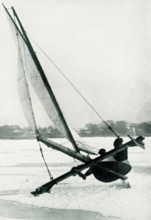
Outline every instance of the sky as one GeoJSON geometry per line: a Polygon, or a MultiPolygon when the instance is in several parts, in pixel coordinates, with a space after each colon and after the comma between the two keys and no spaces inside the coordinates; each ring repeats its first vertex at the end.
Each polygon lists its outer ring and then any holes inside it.
{"type": "MultiPolygon", "coordinates": [[[[7,8],[14,7],[22,22],[27,32],[34,40],[63,72],[74,85],[84,96],[88,101],[103,118],[105,120],[126,120],[132,122],[151,121],[151,19],[151,2],[148,0],[105,0],[31,0],[2,0],[7,8]]],[[[14,43],[6,16],[2,6],[0,6],[0,95],[0,125],[7,124],[18,124],[22,126],[26,125],[26,121],[22,112],[18,96],[16,75],[17,71],[17,50],[14,43]]],[[[78,123],[84,124],[94,117],[86,104],[82,104],[81,98],[71,92],[69,87],[60,80],[57,74],[52,81],[60,104],[68,118],[73,121],[78,128],[78,123]]],[[[40,56],[40,51],[34,44],[34,48],[40,59],[41,63],[44,67],[49,78],[55,71],[51,71],[48,61],[42,54],[40,56]]],[[[101,122],[100,118],[96,117],[95,121],[101,122]]]]}

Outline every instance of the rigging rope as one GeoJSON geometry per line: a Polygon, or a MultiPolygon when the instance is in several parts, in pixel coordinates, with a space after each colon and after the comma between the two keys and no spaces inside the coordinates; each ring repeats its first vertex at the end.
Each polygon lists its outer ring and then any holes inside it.
{"type": "Polygon", "coordinates": [[[117,137],[119,137],[119,136],[112,128],[103,118],[90,103],[83,95],[74,85],[67,77],[63,72],[53,61],[43,50],[33,39],[30,35],[29,35],[32,40],[42,52],[48,59],[53,65],[61,74],[68,82],[81,97],[89,106],[96,114],[104,123],[113,134],[117,137]]]}
{"type": "Polygon", "coordinates": [[[38,142],[40,151],[44,162],[48,172],[50,179],[51,181],[53,178],[53,177],[51,173],[45,160],[42,148],[40,143],[37,139],[38,142]]]}

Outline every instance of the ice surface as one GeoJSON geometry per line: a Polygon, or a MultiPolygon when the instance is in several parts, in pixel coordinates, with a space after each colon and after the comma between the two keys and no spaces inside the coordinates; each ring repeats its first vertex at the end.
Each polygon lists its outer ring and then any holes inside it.
{"type": "MultiPolygon", "coordinates": [[[[0,176],[1,174],[0,183],[1,188],[0,191],[0,200],[13,201],[24,204],[41,207],[45,207],[70,210],[70,209],[95,211],[100,213],[107,218],[100,218],[103,219],[108,219],[147,220],[151,220],[151,212],[150,208],[151,200],[151,145],[151,138],[146,138],[145,143],[146,147],[145,151],[140,148],[129,148],[129,160],[132,164],[133,168],[129,175],[129,181],[131,185],[130,189],[125,188],[120,180],[112,183],[105,184],[98,181],[92,176],[88,177],[86,181],[76,176],[70,178],[55,186],[52,189],[50,194],[44,194],[38,197],[34,197],[29,193],[49,180],[48,174],[41,157],[38,144],[35,140],[0,140],[0,176]]],[[[46,159],[49,165],[50,170],[54,177],[69,171],[71,167],[77,165],[78,162],[67,156],[59,152],[47,148],[42,145],[46,159]]],[[[98,149],[103,147],[108,150],[112,149],[113,138],[86,138],[86,141],[94,147],[98,149]]],[[[64,139],[57,139],[58,142],[63,143],[64,139]]],[[[3,220],[9,220],[6,216],[3,220]]]]}

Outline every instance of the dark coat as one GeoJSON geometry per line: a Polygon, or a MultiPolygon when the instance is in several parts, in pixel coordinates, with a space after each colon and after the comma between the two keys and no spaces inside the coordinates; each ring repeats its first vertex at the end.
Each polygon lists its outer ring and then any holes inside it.
{"type": "Polygon", "coordinates": [[[118,161],[121,161],[129,159],[128,158],[128,149],[126,149],[120,152],[115,155],[114,154],[114,158],[118,161]]]}
{"type": "MultiPolygon", "coordinates": [[[[114,158],[118,161],[121,161],[129,159],[128,158],[128,149],[127,148],[125,149],[124,150],[120,152],[115,155],[114,154],[114,158]]],[[[114,141],[114,145],[115,149],[119,148],[122,144],[123,143],[123,139],[122,138],[118,138],[114,141]]]]}

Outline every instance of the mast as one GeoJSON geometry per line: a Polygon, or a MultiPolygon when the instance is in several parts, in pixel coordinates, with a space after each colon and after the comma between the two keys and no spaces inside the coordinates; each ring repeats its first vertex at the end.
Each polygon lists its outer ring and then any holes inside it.
{"type": "Polygon", "coordinates": [[[76,151],[79,152],[79,149],[74,139],[66,121],[58,103],[50,85],[47,79],[43,69],[38,59],[37,55],[36,55],[28,37],[25,31],[24,27],[23,27],[21,22],[17,15],[17,14],[14,8],[12,6],[12,10],[14,14],[14,15],[16,18],[21,29],[22,33],[20,31],[18,27],[12,18],[5,6],[3,5],[7,13],[11,19],[17,29],[20,33],[23,39],[27,46],[32,58],[39,73],[47,91],[51,99],[52,100],[57,112],[58,112],[59,117],[63,125],[68,137],[76,151]]]}

